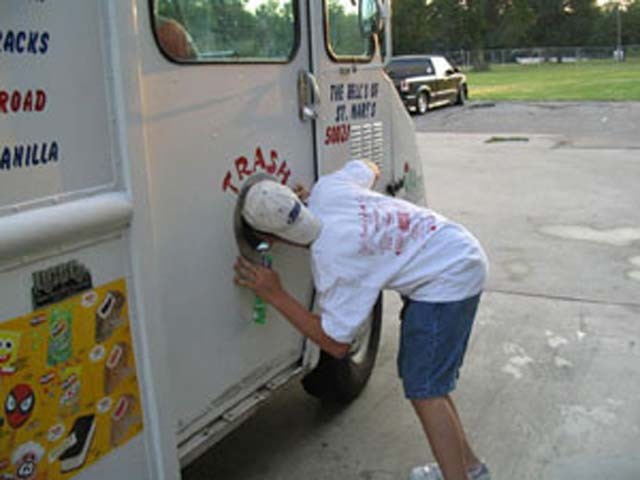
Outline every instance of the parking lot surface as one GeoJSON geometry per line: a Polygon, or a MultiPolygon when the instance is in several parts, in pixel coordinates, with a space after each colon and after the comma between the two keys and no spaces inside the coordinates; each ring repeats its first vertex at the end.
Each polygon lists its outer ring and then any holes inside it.
{"type": "MultiPolygon", "coordinates": [[[[468,226],[480,238],[491,260],[491,272],[455,398],[473,446],[489,463],[495,480],[596,480],[637,480],[640,476],[640,314],[640,138],[640,104],[486,104],[472,103],[462,107],[445,108],[414,119],[425,172],[430,207],[468,226]]],[[[385,296],[384,332],[378,362],[369,386],[358,400],[344,410],[321,405],[295,384],[288,386],[254,416],[184,472],[184,479],[266,480],[323,479],[391,480],[407,478],[410,467],[433,459],[409,404],[404,400],[395,369],[399,300],[391,294],[385,296]]]]}

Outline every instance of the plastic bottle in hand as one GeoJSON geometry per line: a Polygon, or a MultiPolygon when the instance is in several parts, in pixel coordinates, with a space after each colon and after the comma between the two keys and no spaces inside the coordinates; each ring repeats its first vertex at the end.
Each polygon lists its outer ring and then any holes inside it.
{"type": "MultiPolygon", "coordinates": [[[[255,297],[253,313],[253,321],[257,324],[263,325],[266,324],[267,316],[267,305],[265,301],[257,295],[255,297]]],[[[261,265],[270,269],[272,265],[272,257],[268,252],[270,245],[266,242],[261,242],[256,249],[259,253],[261,265]]]]}

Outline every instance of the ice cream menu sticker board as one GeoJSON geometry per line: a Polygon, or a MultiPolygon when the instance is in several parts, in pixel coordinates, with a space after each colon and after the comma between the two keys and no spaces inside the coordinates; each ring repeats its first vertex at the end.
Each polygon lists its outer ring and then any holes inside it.
{"type": "Polygon", "coordinates": [[[27,201],[111,184],[113,180],[110,110],[111,102],[107,80],[109,60],[105,29],[106,2],[98,0],[1,0],[0,25],[0,208],[27,201]]]}
{"type": "Polygon", "coordinates": [[[121,279],[24,316],[0,323],[0,478],[14,480],[65,480],[71,478],[115,449],[125,444],[143,429],[142,412],[130,326],[125,279],[121,279]]]}

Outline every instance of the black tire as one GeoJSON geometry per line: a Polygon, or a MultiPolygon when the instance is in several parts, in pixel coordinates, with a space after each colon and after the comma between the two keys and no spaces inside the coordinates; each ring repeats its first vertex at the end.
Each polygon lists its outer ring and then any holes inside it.
{"type": "Polygon", "coordinates": [[[379,346],[382,320],[382,296],[380,296],[372,311],[371,326],[366,344],[362,344],[360,349],[351,353],[343,359],[337,359],[321,351],[320,360],[316,368],[302,379],[302,384],[305,391],[311,395],[323,400],[346,404],[357,398],[367,384],[374,366],[379,346]]]}
{"type": "Polygon", "coordinates": [[[424,115],[429,109],[429,103],[430,99],[428,93],[423,91],[418,94],[416,98],[416,103],[415,107],[416,109],[416,113],[420,115],[424,115]]]}
{"type": "Polygon", "coordinates": [[[457,95],[455,104],[460,106],[464,105],[467,96],[466,91],[466,87],[462,85],[460,85],[457,91],[457,95]]]}

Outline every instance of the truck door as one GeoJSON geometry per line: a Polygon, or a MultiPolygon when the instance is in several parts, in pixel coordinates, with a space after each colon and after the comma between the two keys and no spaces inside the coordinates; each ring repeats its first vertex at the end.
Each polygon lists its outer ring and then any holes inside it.
{"type": "MultiPolygon", "coordinates": [[[[152,0],[150,18],[140,17],[145,134],[149,153],[149,180],[153,190],[151,202],[157,252],[157,265],[168,344],[166,354],[172,393],[171,403],[182,457],[193,452],[184,446],[198,432],[280,372],[299,363],[303,349],[303,338],[269,307],[265,325],[252,320],[255,299],[252,293],[233,285],[233,264],[238,253],[233,230],[234,207],[243,184],[256,173],[264,173],[289,186],[297,182],[311,185],[315,178],[312,123],[301,116],[301,107],[312,97],[307,84],[299,81],[300,73],[310,69],[307,3],[293,0],[212,1],[188,0],[152,0]]],[[[312,285],[306,251],[275,245],[271,255],[285,285],[303,304],[311,305],[312,285]]],[[[140,11],[147,11],[147,1],[139,0],[140,11]]]]}
{"type": "Polygon", "coordinates": [[[425,202],[422,168],[415,141],[414,125],[391,80],[384,72],[384,66],[389,59],[391,52],[389,2],[385,0],[309,0],[313,46],[313,72],[309,80],[314,84],[317,94],[309,114],[315,118],[318,168],[320,174],[334,171],[351,158],[365,158],[376,162],[382,171],[377,189],[419,203],[425,202]]]}
{"type": "Polygon", "coordinates": [[[453,75],[452,67],[448,63],[448,62],[441,57],[434,57],[434,62],[437,78],[438,102],[449,102],[456,98],[457,92],[457,88],[456,79],[453,75]]]}
{"type": "Polygon", "coordinates": [[[351,158],[366,158],[378,164],[382,173],[381,187],[385,186],[392,177],[392,165],[386,161],[390,155],[391,118],[388,98],[393,94],[393,85],[383,72],[383,49],[371,33],[372,23],[379,18],[378,2],[374,0],[363,0],[356,2],[349,0],[308,1],[312,10],[313,46],[313,75],[319,91],[318,102],[314,107],[317,114],[316,128],[319,170],[321,174],[334,171],[351,158]]]}
{"type": "Polygon", "coordinates": [[[426,83],[431,93],[431,102],[435,104],[440,100],[439,93],[439,87],[438,82],[433,64],[431,59],[426,59],[425,63],[421,63],[422,74],[426,75],[426,83]]]}

